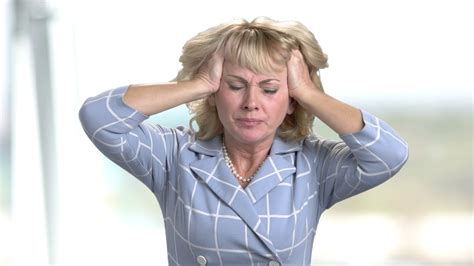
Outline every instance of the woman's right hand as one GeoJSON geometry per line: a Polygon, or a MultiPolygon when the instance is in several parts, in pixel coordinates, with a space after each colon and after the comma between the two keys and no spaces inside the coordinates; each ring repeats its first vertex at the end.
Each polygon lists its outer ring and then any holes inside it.
{"type": "Polygon", "coordinates": [[[223,66],[223,52],[215,52],[200,68],[198,73],[194,79],[189,81],[182,81],[166,83],[140,84],[130,85],[123,97],[124,101],[127,105],[140,112],[147,115],[152,115],[164,111],[182,104],[204,98],[214,93],[219,89],[223,66]]]}
{"type": "Polygon", "coordinates": [[[204,84],[211,94],[217,92],[220,86],[220,84],[222,73],[224,58],[223,51],[224,50],[220,49],[213,54],[206,62],[204,62],[200,68],[196,78],[198,80],[204,84]]]}

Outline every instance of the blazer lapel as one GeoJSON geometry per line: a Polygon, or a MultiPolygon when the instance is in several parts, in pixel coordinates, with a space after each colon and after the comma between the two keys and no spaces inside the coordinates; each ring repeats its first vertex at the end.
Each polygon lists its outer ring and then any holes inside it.
{"type": "Polygon", "coordinates": [[[270,155],[264,162],[262,166],[256,175],[250,183],[245,189],[251,200],[253,204],[254,204],[282,182],[290,183],[291,185],[292,179],[288,177],[291,177],[296,171],[296,169],[292,163],[294,160],[294,155],[270,155]]]}
{"type": "Polygon", "coordinates": [[[280,137],[276,137],[274,141],[269,155],[254,178],[246,188],[246,190],[251,200],[254,204],[282,182],[290,184],[293,180],[289,178],[296,172],[295,161],[295,152],[301,150],[301,143],[291,143],[283,141],[280,137]]]}
{"type": "Polygon", "coordinates": [[[268,248],[275,257],[280,259],[274,247],[263,226],[250,198],[237,181],[226,164],[219,146],[222,141],[217,137],[208,142],[202,141],[197,141],[189,147],[196,152],[204,153],[206,156],[199,160],[195,161],[190,164],[190,168],[216,195],[239,215],[241,218],[268,248]]]}

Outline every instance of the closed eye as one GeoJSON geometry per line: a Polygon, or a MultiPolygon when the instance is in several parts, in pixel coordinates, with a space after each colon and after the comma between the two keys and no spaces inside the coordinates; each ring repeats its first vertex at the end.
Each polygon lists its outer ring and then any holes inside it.
{"type": "Polygon", "coordinates": [[[271,88],[265,88],[263,89],[266,94],[275,94],[278,90],[279,89],[271,88]]]}
{"type": "Polygon", "coordinates": [[[229,88],[233,90],[239,90],[244,88],[244,86],[233,85],[229,84],[229,88]]]}

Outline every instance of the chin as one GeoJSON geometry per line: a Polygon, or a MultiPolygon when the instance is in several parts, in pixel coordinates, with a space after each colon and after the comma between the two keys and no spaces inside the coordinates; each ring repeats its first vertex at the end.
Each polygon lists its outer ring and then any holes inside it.
{"type": "Polygon", "coordinates": [[[264,140],[268,138],[268,136],[269,135],[263,134],[260,132],[236,132],[236,135],[233,136],[240,142],[247,144],[257,144],[264,140]]]}

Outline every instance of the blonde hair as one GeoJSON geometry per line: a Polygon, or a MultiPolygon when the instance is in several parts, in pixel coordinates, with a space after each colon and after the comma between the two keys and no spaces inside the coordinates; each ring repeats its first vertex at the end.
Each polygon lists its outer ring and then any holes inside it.
{"type": "MultiPolygon", "coordinates": [[[[200,33],[188,41],[184,46],[180,60],[182,67],[175,80],[180,81],[193,79],[198,72],[200,67],[211,57],[214,52],[220,49],[224,49],[224,59],[257,73],[267,73],[273,71],[286,64],[290,57],[291,50],[296,49],[300,50],[306,62],[312,82],[323,92],[318,70],[327,67],[327,56],[322,51],[313,34],[301,23],[294,21],[277,21],[264,17],[259,17],[250,22],[242,19],[218,25],[200,33]]],[[[223,127],[218,117],[217,110],[209,104],[207,98],[191,102],[187,104],[192,116],[190,128],[195,121],[199,128],[196,133],[198,139],[209,139],[223,132],[223,127]]],[[[295,102],[295,110],[291,115],[287,115],[278,130],[278,135],[286,141],[298,141],[312,133],[312,127],[314,116],[306,111],[305,109],[295,102]]]]}

